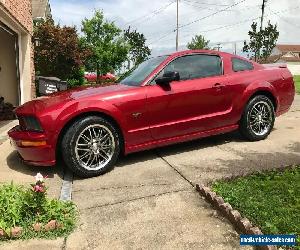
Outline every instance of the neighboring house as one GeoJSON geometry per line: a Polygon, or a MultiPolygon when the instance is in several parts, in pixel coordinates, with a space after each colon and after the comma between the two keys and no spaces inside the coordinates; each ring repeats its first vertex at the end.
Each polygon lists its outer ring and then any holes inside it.
{"type": "Polygon", "coordinates": [[[33,52],[31,40],[33,32],[33,18],[45,18],[51,15],[50,8],[48,0],[0,0],[0,96],[4,97],[5,102],[9,102],[15,106],[22,104],[27,101],[31,100],[35,95],[34,72],[33,52]]]}
{"type": "Polygon", "coordinates": [[[271,55],[268,59],[269,62],[276,63],[281,63],[296,64],[300,64],[300,45],[288,45],[278,44],[273,50],[271,55]]]}
{"type": "Polygon", "coordinates": [[[51,8],[50,5],[49,0],[32,0],[32,14],[33,20],[37,20],[41,19],[45,20],[49,18],[52,18],[51,12],[51,8]]]}
{"type": "Polygon", "coordinates": [[[272,53],[268,59],[268,63],[286,63],[290,71],[295,75],[300,75],[300,45],[289,45],[279,44],[273,49],[272,53]]]}

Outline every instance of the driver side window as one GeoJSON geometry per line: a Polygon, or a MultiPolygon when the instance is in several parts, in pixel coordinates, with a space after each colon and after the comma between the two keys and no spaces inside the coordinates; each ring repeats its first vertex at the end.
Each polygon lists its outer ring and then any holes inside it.
{"type": "MultiPolygon", "coordinates": [[[[222,74],[222,62],[219,56],[211,55],[198,54],[196,55],[189,55],[180,57],[176,59],[167,65],[155,78],[163,76],[163,74],[170,71],[174,71],[178,72],[180,76],[180,80],[187,80],[207,77],[210,76],[216,76],[222,74]]],[[[155,84],[155,79],[150,83],[155,84]]]]}

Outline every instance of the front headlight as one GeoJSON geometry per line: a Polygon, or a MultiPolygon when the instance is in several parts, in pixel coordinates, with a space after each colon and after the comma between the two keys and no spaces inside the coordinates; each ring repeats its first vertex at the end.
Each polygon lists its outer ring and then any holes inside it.
{"type": "Polygon", "coordinates": [[[19,121],[20,129],[24,131],[29,131],[42,132],[43,130],[40,124],[40,123],[36,117],[32,116],[22,116],[18,117],[19,121]]]}

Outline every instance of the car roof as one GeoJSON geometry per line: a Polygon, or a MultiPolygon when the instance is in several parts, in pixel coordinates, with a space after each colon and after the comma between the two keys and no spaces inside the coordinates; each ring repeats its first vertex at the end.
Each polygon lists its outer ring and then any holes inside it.
{"type": "Polygon", "coordinates": [[[233,56],[232,54],[224,52],[222,52],[214,50],[182,50],[184,51],[180,51],[164,55],[160,55],[163,56],[178,56],[182,55],[198,53],[207,54],[212,54],[225,55],[229,56],[227,55],[233,56]]]}
{"type": "Polygon", "coordinates": [[[215,55],[219,55],[220,57],[227,58],[232,58],[230,57],[238,58],[243,60],[250,61],[254,64],[258,64],[257,63],[244,57],[237,55],[232,54],[230,53],[213,50],[182,50],[184,51],[180,51],[172,53],[165,55],[160,55],[162,56],[175,57],[192,54],[196,54],[198,53],[202,54],[215,55]]]}

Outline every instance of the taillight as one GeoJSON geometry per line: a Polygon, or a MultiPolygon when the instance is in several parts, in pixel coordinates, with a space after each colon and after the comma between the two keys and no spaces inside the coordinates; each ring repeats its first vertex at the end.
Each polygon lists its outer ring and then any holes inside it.
{"type": "Polygon", "coordinates": [[[18,117],[19,121],[20,129],[24,131],[31,131],[42,132],[43,130],[38,119],[33,116],[22,116],[18,117]]]}

